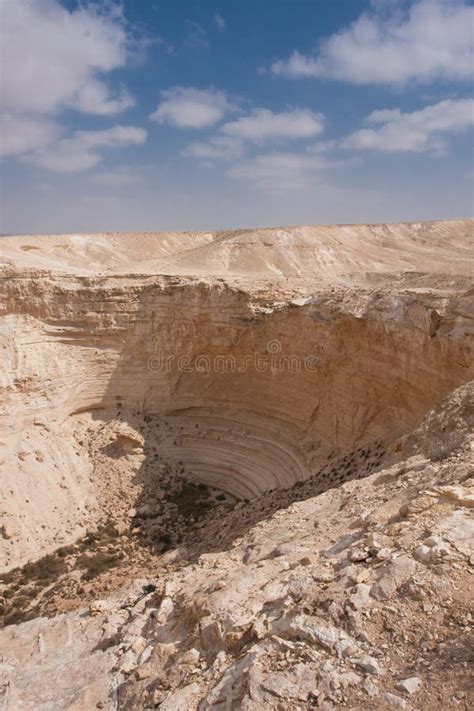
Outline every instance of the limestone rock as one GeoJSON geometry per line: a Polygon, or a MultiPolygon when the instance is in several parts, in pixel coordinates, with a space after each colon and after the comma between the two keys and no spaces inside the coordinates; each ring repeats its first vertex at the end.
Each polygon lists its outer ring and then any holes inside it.
{"type": "Polygon", "coordinates": [[[382,674],[382,670],[377,660],[369,655],[365,655],[357,661],[357,665],[361,670],[374,675],[378,675],[382,674]]]}
{"type": "Polygon", "coordinates": [[[317,226],[200,233],[2,237],[0,394],[1,461],[0,612],[6,625],[0,630],[0,705],[7,711],[80,711],[92,709],[239,709],[243,711],[407,707],[411,691],[418,708],[449,708],[467,684],[469,670],[464,665],[471,616],[466,610],[473,556],[472,503],[474,405],[472,319],[472,220],[395,225],[317,226]],[[455,659],[456,675],[435,673],[455,659]]]}
{"type": "Polygon", "coordinates": [[[415,677],[410,677],[401,680],[397,683],[396,688],[402,691],[404,691],[410,695],[416,693],[419,689],[421,685],[421,681],[418,677],[414,676],[415,677]]]}
{"type": "Polygon", "coordinates": [[[177,690],[166,696],[160,705],[160,711],[175,711],[178,709],[181,711],[195,711],[197,702],[200,696],[200,685],[196,682],[192,682],[192,683],[177,690]]]}
{"type": "Polygon", "coordinates": [[[474,508],[474,487],[470,487],[470,488],[458,485],[456,486],[442,486],[437,488],[437,490],[441,495],[453,500],[456,504],[470,508],[474,508]]]}
{"type": "Polygon", "coordinates": [[[370,605],[372,601],[370,593],[371,591],[371,586],[363,583],[359,583],[355,588],[351,595],[349,596],[349,600],[352,606],[356,609],[360,609],[370,605]]]}
{"type": "MultiPolygon", "coordinates": [[[[417,427],[427,412],[472,376],[473,349],[469,334],[471,221],[453,221],[393,225],[307,226],[236,231],[232,233],[49,235],[2,237],[1,322],[2,343],[0,369],[5,380],[1,402],[2,442],[4,515],[15,520],[15,546],[0,538],[1,567],[13,567],[52,551],[60,534],[69,545],[110,512],[121,519],[135,505],[134,496],[153,457],[157,472],[178,468],[198,472],[201,481],[240,499],[306,482],[313,472],[320,472],[320,490],[381,470],[386,445],[417,427]],[[339,451],[342,461],[329,460],[339,451]]],[[[429,462],[428,452],[407,439],[404,475],[423,477],[429,462]]],[[[468,413],[456,419],[447,411],[451,429],[436,441],[455,444],[469,432],[468,413]]],[[[392,477],[400,463],[389,461],[392,477]]]]}
{"type": "Polygon", "coordinates": [[[379,691],[377,686],[372,680],[369,676],[364,681],[362,685],[364,690],[370,698],[378,695],[379,691]]]}
{"type": "Polygon", "coordinates": [[[416,563],[411,556],[403,555],[396,558],[383,566],[378,576],[378,580],[373,586],[371,590],[371,595],[378,600],[382,600],[391,598],[401,586],[413,578],[416,570],[416,563]]]}
{"type": "Polygon", "coordinates": [[[467,557],[474,555],[474,520],[472,516],[467,515],[462,511],[455,511],[450,517],[439,522],[438,527],[446,541],[459,553],[467,557]]]}
{"type": "Polygon", "coordinates": [[[409,709],[407,702],[402,698],[396,695],[389,692],[384,692],[383,697],[390,707],[404,709],[409,709]]]}
{"type": "Polygon", "coordinates": [[[281,698],[284,700],[289,698],[302,701],[306,701],[309,694],[317,690],[317,684],[315,672],[309,665],[301,664],[296,664],[291,670],[269,674],[263,678],[261,683],[262,689],[269,692],[273,695],[281,698]]]}

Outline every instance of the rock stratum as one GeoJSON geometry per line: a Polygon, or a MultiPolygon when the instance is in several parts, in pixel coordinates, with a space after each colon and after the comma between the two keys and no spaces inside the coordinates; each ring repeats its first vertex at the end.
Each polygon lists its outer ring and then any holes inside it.
{"type": "Polygon", "coordinates": [[[4,709],[155,709],[189,711],[208,709],[468,709],[470,704],[469,585],[473,565],[474,275],[473,224],[471,220],[383,225],[317,226],[196,233],[46,235],[1,237],[1,464],[0,608],[5,626],[0,632],[0,703],[4,709]]]}

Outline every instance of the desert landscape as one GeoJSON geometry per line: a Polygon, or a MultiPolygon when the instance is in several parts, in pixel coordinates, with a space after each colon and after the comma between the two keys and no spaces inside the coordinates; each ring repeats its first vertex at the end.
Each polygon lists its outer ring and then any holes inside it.
{"type": "Polygon", "coordinates": [[[0,0],[0,711],[471,711],[474,707],[474,95],[474,1],[464,0],[0,0]]]}
{"type": "Polygon", "coordinates": [[[1,237],[1,380],[0,707],[6,711],[109,710],[161,709],[165,711],[293,709],[469,709],[472,701],[472,588],[474,524],[474,235],[472,219],[389,224],[301,226],[204,232],[106,233],[1,237]]]}

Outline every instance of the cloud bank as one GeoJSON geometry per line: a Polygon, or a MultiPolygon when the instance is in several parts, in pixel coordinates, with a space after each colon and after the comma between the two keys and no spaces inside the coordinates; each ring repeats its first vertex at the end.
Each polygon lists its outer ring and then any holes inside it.
{"type": "Polygon", "coordinates": [[[410,6],[404,13],[396,3],[390,14],[383,13],[379,4],[373,12],[363,14],[351,25],[325,40],[316,54],[305,54],[295,50],[287,59],[274,61],[271,68],[273,75],[290,78],[332,78],[356,84],[376,84],[401,86],[413,81],[427,83],[436,79],[449,80],[470,80],[472,75],[474,7],[459,0],[421,0],[410,6]]]}
{"type": "Polygon", "coordinates": [[[130,46],[124,19],[118,7],[108,3],[88,5],[70,12],[55,0],[9,0],[2,2],[2,20],[0,27],[2,74],[2,105],[4,110],[13,113],[49,114],[64,108],[72,108],[89,113],[104,115],[115,115],[134,102],[125,90],[115,94],[104,78],[106,74],[126,64],[130,46]]]}
{"type": "Polygon", "coordinates": [[[341,142],[343,147],[350,148],[375,150],[389,152],[419,152],[431,150],[438,151],[445,150],[445,141],[442,134],[454,134],[463,131],[474,124],[474,99],[461,99],[459,100],[445,100],[417,111],[403,113],[400,109],[378,110],[371,113],[366,119],[367,123],[380,126],[376,128],[368,128],[357,131],[341,142]]]}

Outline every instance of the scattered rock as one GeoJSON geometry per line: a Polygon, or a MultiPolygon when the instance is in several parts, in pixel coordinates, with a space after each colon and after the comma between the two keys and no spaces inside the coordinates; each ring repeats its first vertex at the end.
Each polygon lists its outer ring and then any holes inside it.
{"type": "Polygon", "coordinates": [[[440,493],[443,496],[454,501],[458,505],[470,508],[474,508],[474,491],[470,488],[458,485],[453,485],[451,486],[443,486],[437,487],[436,491],[440,493]]]}
{"type": "Polygon", "coordinates": [[[8,540],[12,539],[13,537],[13,533],[9,527],[8,528],[6,524],[3,524],[0,529],[1,535],[3,539],[8,540]]]}
{"type": "Polygon", "coordinates": [[[371,595],[378,600],[383,600],[390,599],[402,585],[412,579],[416,571],[416,563],[413,558],[407,555],[401,555],[382,567],[379,573],[378,580],[373,586],[371,590],[371,595]]]}
{"type": "Polygon", "coordinates": [[[353,562],[361,562],[367,560],[371,554],[367,550],[357,547],[349,552],[348,559],[353,562]]]}
{"type": "Polygon", "coordinates": [[[376,684],[372,681],[370,677],[367,677],[363,682],[362,686],[367,695],[371,697],[377,696],[379,694],[379,690],[376,684]]]}
{"type": "Polygon", "coordinates": [[[352,606],[356,609],[361,609],[368,606],[372,603],[370,592],[371,592],[371,586],[363,583],[359,583],[356,587],[353,593],[349,596],[349,600],[352,606]]]}
{"type": "Polygon", "coordinates": [[[383,672],[377,660],[369,655],[364,655],[361,659],[357,660],[356,664],[358,668],[370,674],[377,675],[381,675],[383,672]]]}
{"type": "Polygon", "coordinates": [[[382,696],[388,704],[392,707],[396,708],[407,709],[408,705],[406,701],[402,698],[389,692],[385,692],[382,696]]]}
{"type": "Polygon", "coordinates": [[[411,695],[417,692],[420,689],[422,681],[416,676],[414,677],[409,677],[405,679],[401,680],[396,684],[396,688],[401,691],[405,691],[407,693],[411,695]]]}

